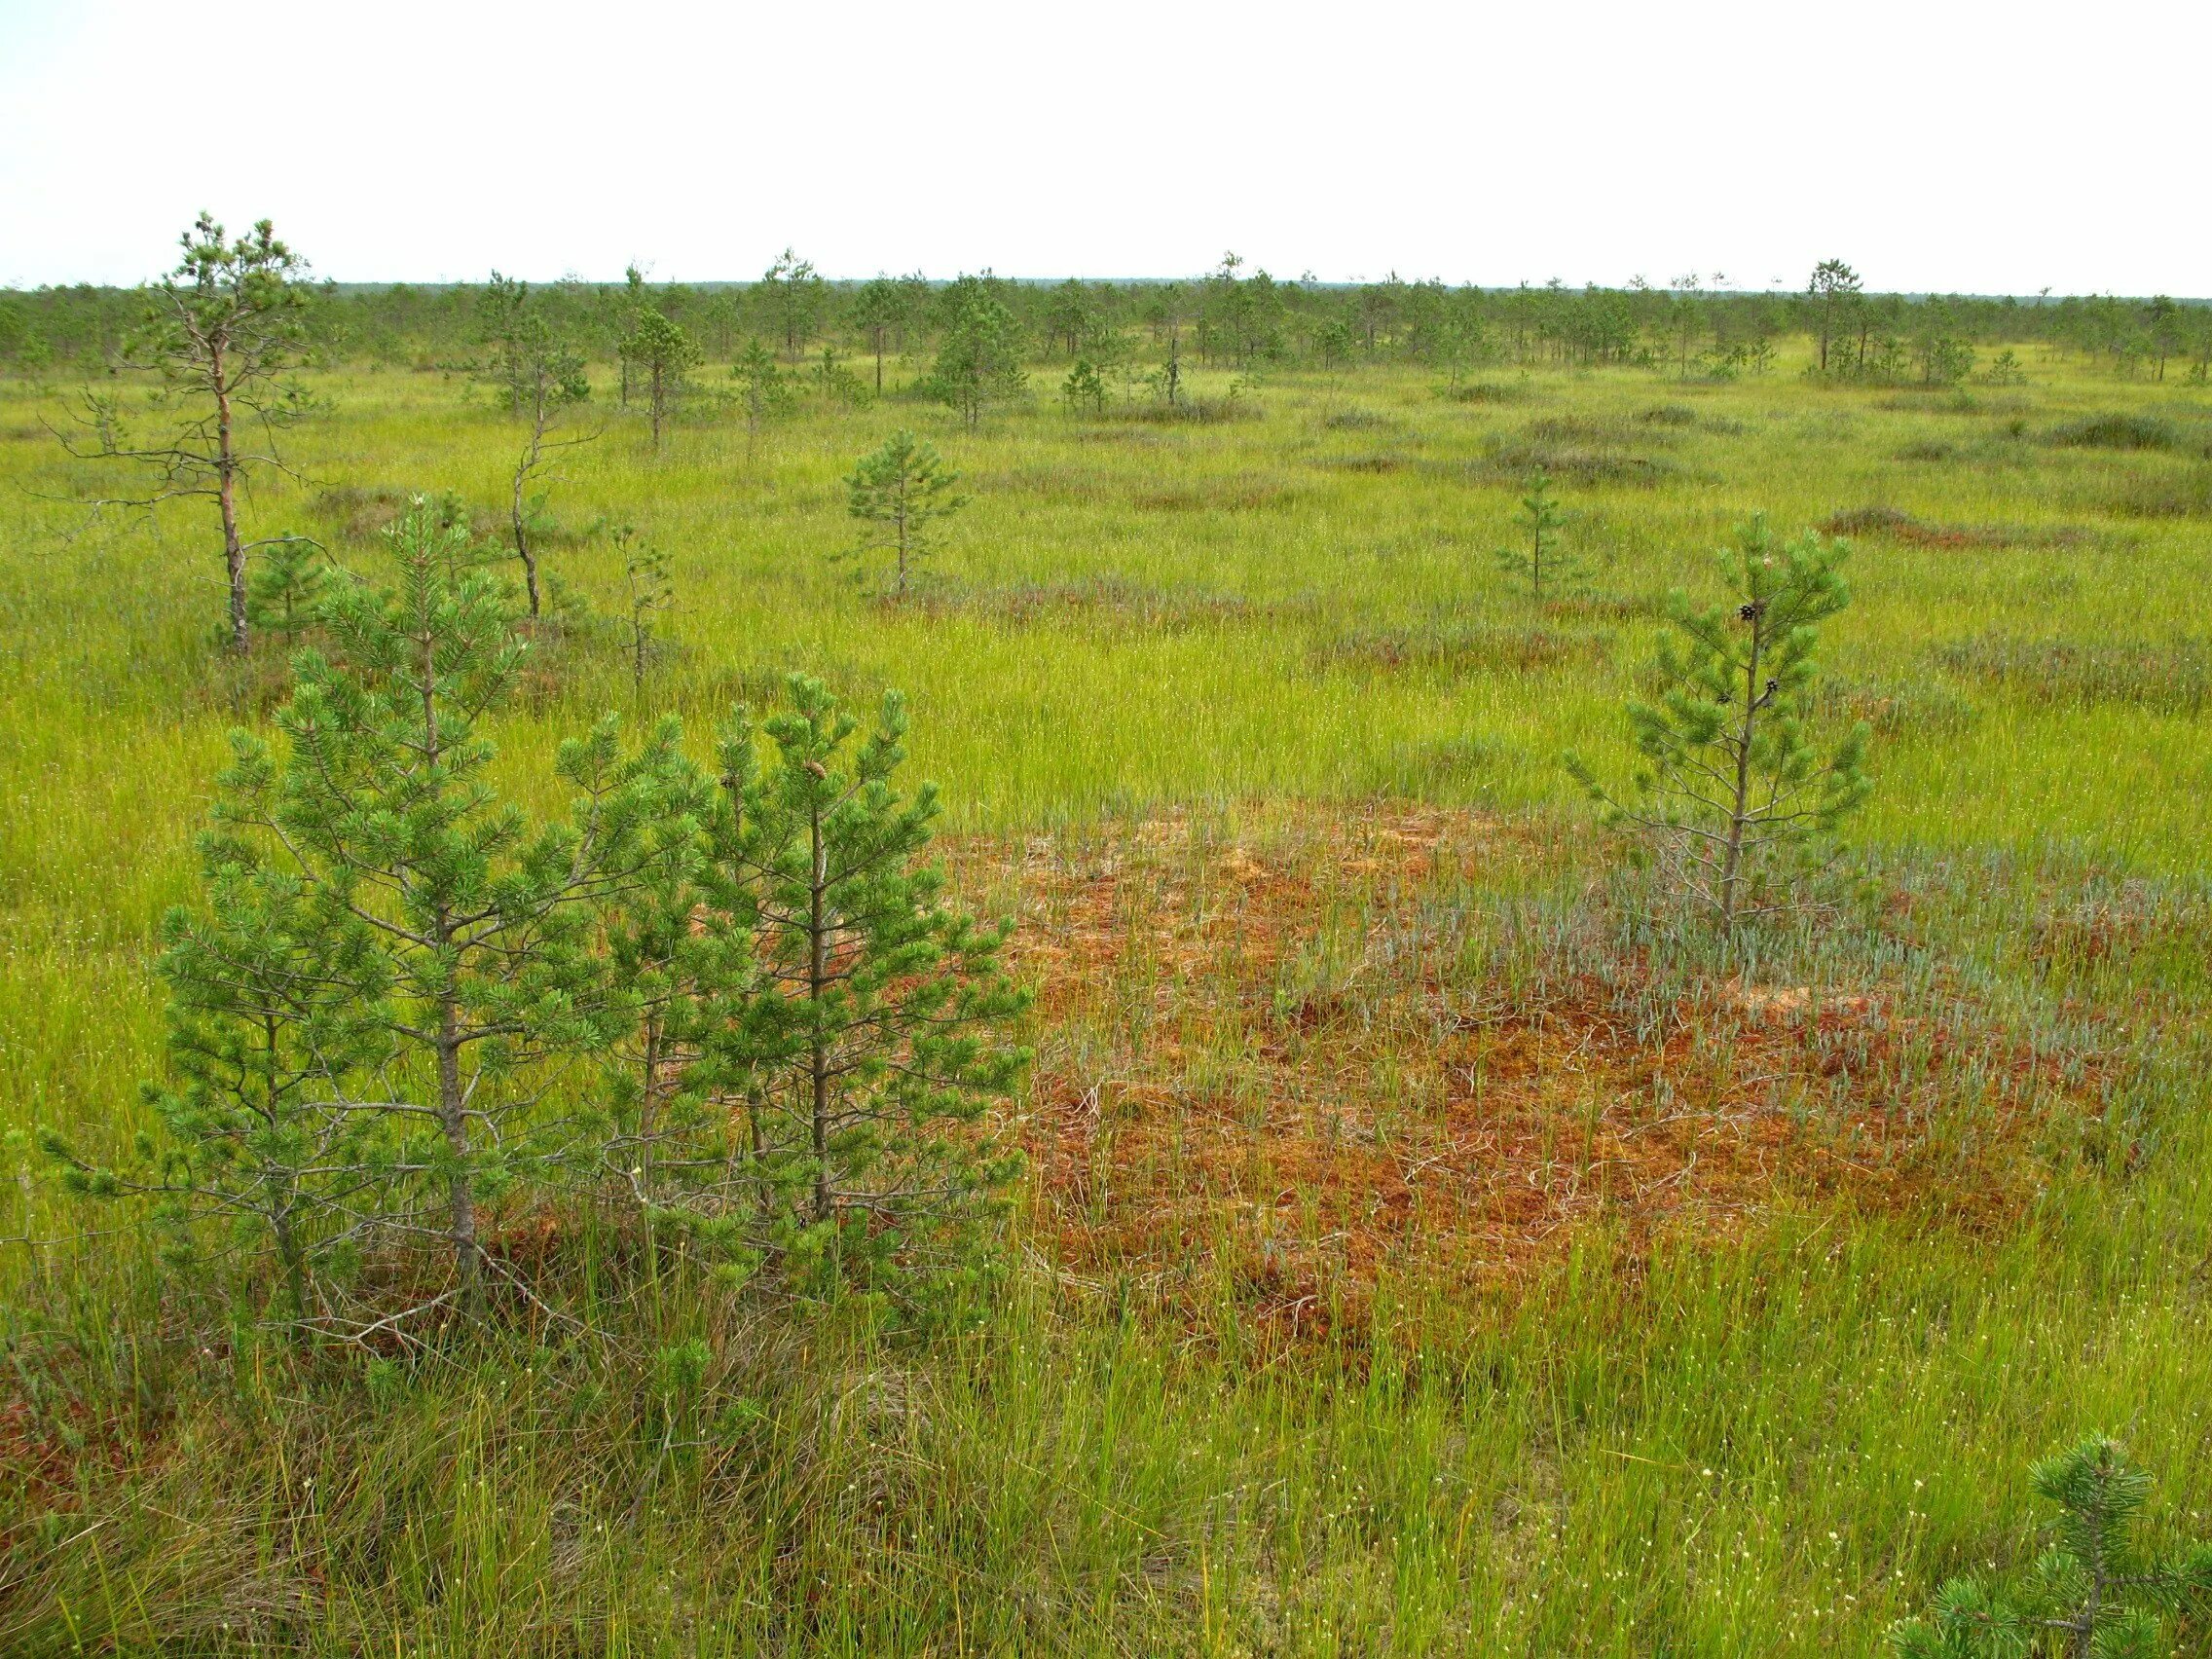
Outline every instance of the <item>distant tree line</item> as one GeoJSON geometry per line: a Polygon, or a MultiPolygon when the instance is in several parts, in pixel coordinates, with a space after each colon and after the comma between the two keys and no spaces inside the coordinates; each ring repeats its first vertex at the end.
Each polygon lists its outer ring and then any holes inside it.
{"type": "MultiPolygon", "coordinates": [[[[1636,363],[1712,379],[1764,371],[1779,337],[1814,339],[1829,373],[1882,381],[1962,379],[1968,353],[2009,344],[2038,343],[2095,358],[2120,374],[2158,380],[2178,371],[2202,380],[2212,366],[2212,305],[2170,298],[1917,296],[1869,292],[1843,261],[1825,261],[1801,292],[1748,292],[1698,275],[1615,288],[1552,284],[1494,289],[1397,277],[1346,285],[1278,278],[1229,254],[1206,276],[1167,281],[1014,281],[987,272],[936,281],[917,274],[832,282],[789,249],[754,283],[653,283],[635,271],[620,284],[566,279],[528,287],[532,312],[593,362],[618,369],[625,403],[651,369],[631,359],[642,308],[669,323],[708,361],[736,363],[756,341],[788,369],[818,362],[823,348],[863,361],[862,379],[883,391],[885,362],[939,349],[972,314],[978,294],[1005,312],[1004,329],[1021,358],[1112,368],[1127,356],[1176,354],[1194,368],[1416,363],[1451,376],[1467,367],[1636,363]]],[[[318,285],[308,317],[313,350],[322,359],[430,369],[477,366],[486,354],[487,318],[513,308],[519,285],[495,272],[486,284],[318,285]]],[[[0,292],[0,362],[20,373],[84,373],[121,362],[140,306],[131,290],[82,285],[0,292]]]]}

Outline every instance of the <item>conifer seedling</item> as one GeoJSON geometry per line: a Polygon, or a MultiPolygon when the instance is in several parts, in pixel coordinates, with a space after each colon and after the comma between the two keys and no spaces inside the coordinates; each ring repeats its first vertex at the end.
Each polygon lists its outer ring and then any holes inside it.
{"type": "Polygon", "coordinates": [[[2114,1439],[2094,1436],[2037,1464],[2031,1475],[2037,1493],[2059,1509],[2055,1539],[2020,1580],[2009,1585],[1974,1576],[1954,1577],[1937,1591],[1930,1617],[1902,1622],[1888,1633],[1891,1646],[1903,1659],[2163,1659],[2171,1652],[2167,1616],[2212,1604],[2212,1544],[2200,1543],[2163,1550],[2147,1549],[2133,1536],[2152,1486],[2148,1474],[2131,1464],[2114,1439]]]}
{"type": "Polygon", "coordinates": [[[1662,688],[1656,701],[1631,699],[1626,714],[1642,765],[1624,793],[1610,791],[1576,756],[1567,756],[1568,769],[1604,806],[1612,823],[1652,835],[1690,895],[1727,931],[1750,917],[1790,907],[1798,901],[1775,866],[1786,853],[1808,851],[1862,804],[1871,789],[1863,770],[1868,728],[1857,724],[1824,756],[1808,737],[1819,624],[1844,609],[1849,596],[1839,572],[1847,546],[1813,533],[1787,546],[1756,517],[1738,530],[1734,545],[1717,556],[1719,572],[1733,602],[1700,608],[1677,592],[1668,603],[1673,635],[1662,640],[1654,673],[1662,688]]]}
{"type": "Polygon", "coordinates": [[[967,503],[955,490],[960,474],[946,466],[935,447],[903,429],[859,462],[847,481],[849,513],[862,525],[862,539],[849,556],[864,558],[871,552],[886,551],[892,555],[891,594],[903,601],[919,578],[920,566],[938,549],[940,527],[967,503]]]}

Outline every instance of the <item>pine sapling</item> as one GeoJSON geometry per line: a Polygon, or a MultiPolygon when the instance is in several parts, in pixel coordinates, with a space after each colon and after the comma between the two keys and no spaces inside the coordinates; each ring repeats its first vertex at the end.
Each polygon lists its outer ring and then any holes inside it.
{"type": "Polygon", "coordinates": [[[875,730],[856,743],[858,725],[817,681],[791,680],[792,710],[764,722],[774,758],[757,768],[751,734],[740,721],[726,736],[722,753],[741,806],[729,873],[756,888],[758,988],[722,1041],[724,1076],[744,1083],[769,1255],[803,1281],[871,1283],[917,1290],[978,1268],[980,1221],[996,1210],[1018,1163],[979,1120],[990,1103],[1009,1092],[1028,1056],[999,1034],[1028,1000],[1006,980],[995,960],[1007,930],[981,928],[942,904],[942,872],[918,863],[940,809],[933,786],[903,797],[892,782],[904,757],[905,712],[896,692],[885,696],[875,730]]]}
{"type": "Polygon", "coordinates": [[[1560,533],[1568,519],[1551,491],[1547,469],[1539,466],[1529,476],[1517,518],[1527,535],[1521,545],[1497,548],[1493,556],[1500,570],[1510,577],[1527,582],[1532,598],[1541,604],[1548,589],[1558,593],[1586,574],[1579,563],[1568,558],[1560,544],[1560,533]]]}
{"type": "Polygon", "coordinates": [[[665,554],[648,542],[639,539],[633,527],[621,526],[615,532],[616,546],[623,553],[627,599],[626,623],[628,651],[632,662],[635,695],[642,697],[648,662],[656,647],[657,615],[674,608],[675,596],[665,554]]]}
{"type": "Polygon", "coordinates": [[[779,369],[772,352],[756,336],[732,365],[729,376],[738,384],[740,403],[745,413],[749,449],[763,425],[788,412],[793,398],[787,379],[779,369]]]}
{"type": "Polygon", "coordinates": [[[1062,387],[1062,396],[1072,406],[1088,403],[1094,415],[1102,413],[1109,395],[1108,384],[1098,365],[1087,355],[1077,359],[1062,387]]]}
{"type": "Polygon", "coordinates": [[[247,613],[251,627],[288,643],[295,643],[314,623],[331,571],[320,544],[306,536],[281,536],[263,543],[258,563],[248,581],[247,613]]]}
{"type": "Polygon", "coordinates": [[[199,843],[205,904],[173,908],[165,919],[157,972],[169,992],[166,1035],[169,1079],[143,1090],[160,1131],[139,1136],[131,1163],[119,1169],[94,1165],[55,1133],[45,1141],[71,1189],[92,1198],[148,1197],[170,1241],[164,1255],[180,1267],[209,1253],[242,1260],[241,1284],[275,1284],[289,1320],[301,1328],[324,1308],[330,1278],[352,1265],[365,1226],[373,1225],[390,1159],[389,1123],[349,1098],[348,1082],[387,1053],[387,978],[369,928],[319,888],[269,860],[266,843],[240,829],[266,817],[277,778],[267,747],[244,732],[233,732],[234,761],[219,780],[213,826],[199,843]]]}
{"type": "Polygon", "coordinates": [[[631,1004],[631,1024],[607,1055],[611,1121],[604,1146],[608,1172],[648,1228],[666,1219],[687,1234],[714,1220],[714,1203],[690,1204],[697,1192],[720,1193],[735,1149],[727,1142],[729,1121],[706,1091],[702,1063],[708,1032],[732,1022],[753,981],[750,893],[716,879],[733,832],[732,791],[717,785],[680,754],[681,729],[668,720],[661,730],[670,757],[664,777],[664,811],[646,830],[651,839],[637,881],[613,896],[602,914],[603,963],[612,988],[631,1004]]]}
{"type": "Polygon", "coordinates": [[[660,311],[650,306],[640,306],[622,348],[624,361],[643,372],[653,450],[658,453],[667,422],[686,391],[688,371],[698,362],[699,350],[684,330],[660,311]]]}
{"type": "Polygon", "coordinates": [[[387,1051],[374,1070],[348,1080],[349,1110],[376,1112],[392,1129],[392,1199],[377,1223],[394,1237],[438,1237],[451,1256],[454,1287],[425,1303],[480,1307],[486,1265],[479,1209],[524,1181],[557,1172],[573,1125],[543,1102],[564,1058],[605,1050],[626,1026],[626,999],[608,986],[591,956],[592,920],[610,895],[638,879],[650,845],[645,830],[663,811],[657,767],[623,760],[611,722],[561,748],[556,769],[576,794],[571,822],[535,828],[488,782],[494,750],[479,727],[509,692],[526,647],[512,630],[507,590],[469,554],[465,528],[441,525],[433,505],[420,498],[389,534],[398,577],[391,589],[339,588],[323,608],[336,654],[301,653],[295,692],[276,718],[284,748],[268,788],[236,812],[231,829],[260,845],[311,894],[315,912],[374,942],[349,981],[361,1005],[377,1007],[387,1051]]]}
{"type": "Polygon", "coordinates": [[[244,538],[240,514],[240,494],[263,468],[289,471],[276,448],[276,434],[310,406],[296,372],[308,354],[306,265],[260,220],[249,235],[231,240],[204,211],[181,240],[180,265],[145,291],[146,314],[124,348],[125,361],[159,373],[164,386],[156,407],[170,423],[164,435],[140,439],[127,431],[120,398],[87,391],[79,419],[93,440],[89,450],[64,437],[71,455],[123,462],[143,469],[151,479],[144,493],[91,503],[147,508],[171,499],[203,498],[214,503],[222,537],[228,594],[227,640],[240,655],[249,648],[248,562],[259,543],[244,538]]]}
{"type": "Polygon", "coordinates": [[[1662,640],[1655,674],[1663,687],[1657,702],[1631,699],[1626,712],[1642,764],[1625,794],[1611,793],[1573,756],[1568,769],[1607,810],[1612,822],[1654,836],[1693,898],[1728,931],[1749,917],[1792,906],[1791,892],[1769,881],[1765,866],[1786,851],[1804,852],[1862,805],[1871,788],[1862,769],[1868,733],[1861,722],[1823,757],[1804,732],[1816,676],[1817,625],[1844,609],[1850,596],[1838,572],[1847,546],[1812,534],[1786,547],[1756,517],[1739,529],[1734,546],[1718,555],[1718,570],[1735,602],[1699,609],[1677,592],[1668,603],[1674,637],[1662,640]]]}
{"type": "Polygon", "coordinates": [[[956,491],[959,474],[946,466],[934,447],[903,429],[859,462],[847,481],[849,512],[862,526],[862,538],[849,556],[864,558],[872,551],[889,551],[893,559],[892,596],[903,601],[918,579],[920,565],[937,550],[940,526],[967,503],[956,491]]]}
{"type": "Polygon", "coordinates": [[[2150,1476],[2129,1463],[2118,1442],[2096,1435],[2037,1464],[2031,1476],[2037,1493],[2059,1509],[2055,1539],[2021,1581],[2008,1587],[1972,1576],[1949,1580],[1937,1591],[1932,1615],[1894,1626],[1888,1640],[1902,1659],[2162,1659],[2172,1651],[2165,1617],[2212,1604],[2212,1544],[2199,1543],[2157,1553],[2144,1549],[2132,1535],[2150,1492],[2150,1476]]]}

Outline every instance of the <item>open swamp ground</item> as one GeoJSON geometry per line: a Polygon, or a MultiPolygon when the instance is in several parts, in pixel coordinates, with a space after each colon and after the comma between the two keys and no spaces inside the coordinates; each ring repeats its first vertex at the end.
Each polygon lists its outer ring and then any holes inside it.
{"type": "MultiPolygon", "coordinates": [[[[1040,394],[971,430],[923,403],[808,409],[760,430],[698,413],[652,454],[642,420],[607,406],[553,495],[549,568],[603,614],[621,609],[617,521],[667,550],[678,602],[639,693],[623,649],[586,624],[548,634],[500,734],[502,782],[550,810],[549,754],[602,710],[681,714],[696,737],[803,670],[858,701],[897,684],[912,698],[914,771],[945,789],[944,862],[971,903],[1013,917],[1037,1065],[1012,1110],[1028,1156],[999,1305],[966,1333],[928,1344],[657,1277],[586,1339],[522,1315],[462,1353],[295,1360],[242,1325],[228,1345],[179,1342],[206,1323],[116,1211],[83,1212],[46,1182],[26,1131],[54,1123],[94,1150],[129,1139],[161,1052],[153,929],[195,886],[192,847],[232,723],[264,720],[286,677],[214,649],[221,561],[204,512],[96,521],[53,499],[102,487],[54,442],[52,390],[0,383],[0,1130],[12,1131],[0,1206],[0,1649],[9,1652],[1615,1654],[1867,1653],[1950,1572],[2034,1554],[2030,1460],[2095,1428],[2120,1433],[2183,1519],[2212,1492],[2212,390],[2131,381],[2025,348],[2027,385],[1921,392],[1771,378],[1686,385],[1643,369],[1479,376],[1456,397],[1407,370],[1197,379],[1214,420],[1120,405],[1094,418],[1040,394]],[[1823,716],[1871,723],[1874,792],[1814,915],[1721,947],[1597,821],[1558,757],[1628,771],[1622,700],[1641,683],[1668,589],[1714,592],[1709,551],[1749,513],[1851,535],[1853,606],[1825,631],[1823,716]],[[900,424],[939,444],[972,498],[915,600],[892,605],[851,582],[842,476],[900,424]],[[1588,588],[1538,606],[1494,569],[1527,471],[1549,467],[1588,588]],[[711,1344],[716,1424],[675,1456],[642,1356],[691,1337],[711,1344]]],[[[459,379],[363,368],[317,376],[327,408],[287,440],[301,478],[256,489],[250,531],[311,533],[362,572],[410,491],[458,492],[496,538],[516,429],[459,379]]],[[[598,1294],[580,1246],[518,1214],[498,1246],[542,1269],[553,1300],[598,1294]]]]}

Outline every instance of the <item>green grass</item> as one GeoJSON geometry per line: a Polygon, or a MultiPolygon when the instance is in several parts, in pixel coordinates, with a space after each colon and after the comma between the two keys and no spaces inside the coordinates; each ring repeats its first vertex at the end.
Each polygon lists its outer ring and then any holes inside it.
{"type": "MultiPolygon", "coordinates": [[[[2205,1010],[2212,747],[2203,709],[2212,521],[2196,504],[2212,409],[2192,387],[2120,383],[2027,350],[2031,385],[1952,395],[1823,387],[1789,373],[1714,387],[1627,370],[1530,376],[1508,396],[1450,401],[1411,371],[1268,377],[1254,418],[1204,424],[1074,417],[1045,398],[968,432],[921,404],[808,413],[760,436],[699,420],[648,455],[641,422],[619,416],[570,466],[550,568],[611,608],[620,571],[599,523],[628,519],[672,553],[677,647],[646,692],[697,730],[801,668],[855,695],[898,683],[913,698],[915,769],[941,782],[960,833],[1043,836],[1077,861],[1105,825],[1179,810],[1213,843],[1269,837],[1277,819],[1402,797],[1493,814],[1557,852],[1551,866],[1379,898],[1362,925],[1444,928],[1467,993],[1657,950],[1684,982],[1897,982],[1905,1019],[1967,1006],[2061,1062],[2105,1056],[2102,1111],[2054,1093],[2028,1202],[1970,1226],[1937,1201],[1860,1209],[1790,1187],[1718,1236],[1593,1226],[1505,1287],[1474,1291],[1398,1260],[1356,1320],[1317,1346],[1286,1348],[1255,1334],[1239,1234],[1193,1250],[1173,1284],[1059,1262],[1051,1193],[1027,1195],[1007,1297],[980,1331],[920,1344],[837,1315],[703,1298],[682,1274],[638,1286],[579,1239],[563,1293],[603,1334],[517,1326],[404,1368],[287,1355],[160,1272],[119,1211],[78,1212],[24,1168],[0,1204],[0,1651],[438,1653],[1862,1653],[1949,1572],[2033,1553],[2027,1462],[2093,1426],[2120,1431],[2185,1515],[2212,1477],[2205,1010]],[[1573,943],[1611,860],[1556,763],[1566,747],[1621,764],[1620,697],[1635,686],[1668,588],[1709,589],[1709,548],[1754,509],[1788,534],[1857,513],[1853,607],[1829,633],[1830,709],[1875,721],[1875,801],[1856,827],[1850,924],[1733,963],[1671,927],[1573,943]],[[861,597],[826,557],[849,541],[841,475],[901,423],[933,438],[974,497],[924,601],[901,610],[861,597]],[[1495,575],[1526,464],[1545,461],[1599,574],[1586,599],[1538,609],[1495,575]],[[709,1403],[679,1437],[647,1380],[652,1349],[697,1336],[715,1348],[709,1403]],[[1538,901],[1563,921],[1506,949],[1500,917],[1538,901]]],[[[55,1123],[94,1149],[129,1137],[160,1040],[149,942],[160,910],[192,893],[190,847],[229,722],[264,713],[281,676],[215,653],[219,563],[196,507],[94,525],[45,498],[92,487],[38,424],[52,399],[0,386],[0,1128],[55,1123]]],[[[332,409],[291,442],[306,480],[257,489],[249,526],[323,535],[349,567],[375,571],[361,492],[419,488],[500,500],[514,430],[437,375],[354,372],[321,377],[332,409]]],[[[1144,1019],[1180,1025],[1231,1093],[1256,1041],[1138,962],[1127,994],[1038,1034],[1048,1070],[1110,1055],[1144,1019]]],[[[504,781],[544,806],[552,744],[632,691],[616,654],[573,647],[501,729],[504,781]]],[[[1961,1143],[1979,1132],[1968,1045],[1935,1045],[1924,1083],[1961,1143]]],[[[1344,972],[1351,1019],[1382,1017],[1387,987],[1344,972]]]]}

